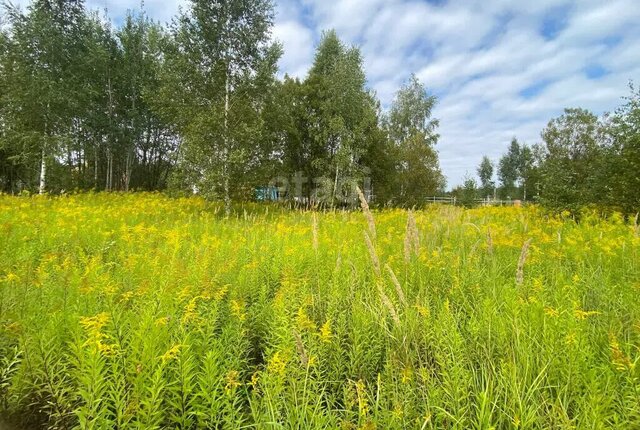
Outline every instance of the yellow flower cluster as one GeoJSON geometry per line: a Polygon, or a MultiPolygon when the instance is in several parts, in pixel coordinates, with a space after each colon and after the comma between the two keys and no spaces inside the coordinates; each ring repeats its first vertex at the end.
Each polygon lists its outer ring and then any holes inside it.
{"type": "Polygon", "coordinates": [[[280,351],[276,351],[269,359],[267,364],[267,368],[268,373],[280,376],[284,376],[285,374],[286,367],[289,361],[288,355],[283,353],[280,351]]]}
{"type": "Polygon", "coordinates": [[[116,354],[118,351],[117,345],[109,342],[110,336],[104,333],[103,328],[110,322],[110,315],[106,313],[101,313],[92,317],[81,317],[79,322],[86,332],[87,338],[83,346],[94,347],[106,356],[110,356],[116,354]]]}
{"type": "Polygon", "coordinates": [[[624,371],[630,370],[634,368],[634,364],[629,357],[621,348],[617,338],[613,333],[610,333],[609,338],[609,344],[611,352],[611,360],[614,367],[621,372],[624,371]]]}

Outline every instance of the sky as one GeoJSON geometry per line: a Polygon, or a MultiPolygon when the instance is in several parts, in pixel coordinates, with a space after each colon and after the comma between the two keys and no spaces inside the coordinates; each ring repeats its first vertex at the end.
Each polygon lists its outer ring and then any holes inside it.
{"type": "MultiPolygon", "coordinates": [[[[376,92],[384,108],[390,105],[397,90],[414,73],[439,100],[433,116],[440,120],[438,150],[442,169],[451,187],[461,183],[466,175],[473,175],[484,154],[497,161],[514,137],[527,144],[540,143],[540,133],[550,119],[560,115],[565,107],[583,107],[600,114],[613,110],[623,102],[622,97],[629,94],[628,85],[630,80],[640,83],[640,0],[331,0],[276,0],[276,20],[272,36],[284,45],[284,54],[280,62],[280,72],[304,78],[313,60],[314,50],[324,29],[335,29],[342,40],[361,48],[369,87],[376,92]]],[[[145,8],[150,16],[163,22],[170,20],[187,0],[145,0],[145,8]]],[[[131,9],[139,8],[140,0],[88,0],[90,8],[107,8],[112,19],[117,22],[131,9]]]]}

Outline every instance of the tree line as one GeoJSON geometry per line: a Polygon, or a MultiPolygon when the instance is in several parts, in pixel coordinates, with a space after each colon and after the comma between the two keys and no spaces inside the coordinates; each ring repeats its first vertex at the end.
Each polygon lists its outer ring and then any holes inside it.
{"type": "Polygon", "coordinates": [[[631,82],[629,95],[623,98],[624,102],[614,112],[598,116],[588,110],[579,108],[565,109],[563,114],[551,120],[541,133],[541,142],[531,145],[520,143],[515,137],[504,155],[496,162],[484,155],[476,171],[478,180],[468,175],[462,185],[452,192],[468,204],[472,204],[476,199],[510,199],[537,202],[556,210],[567,210],[576,212],[585,207],[599,207],[635,214],[640,208],[640,92],[631,82]]]}
{"type": "MultiPolygon", "coordinates": [[[[280,44],[271,40],[275,5],[269,0],[193,0],[166,26],[152,20],[143,12],[130,13],[117,27],[97,12],[88,10],[83,0],[33,0],[25,10],[6,4],[0,20],[0,191],[10,193],[28,192],[167,190],[177,193],[196,193],[225,202],[227,210],[233,200],[253,199],[260,188],[278,183],[281,198],[313,200],[322,188],[324,200],[332,205],[344,201],[345,185],[369,183],[376,205],[418,206],[429,196],[444,194],[446,185],[436,150],[439,122],[431,116],[437,100],[414,75],[397,91],[392,104],[384,111],[375,93],[368,88],[360,49],[343,43],[333,30],[323,32],[311,67],[305,78],[279,77],[277,64],[283,52],[280,44]]],[[[542,133],[542,142],[531,146],[514,139],[505,154],[495,162],[485,156],[477,169],[479,183],[471,176],[452,192],[466,202],[488,198],[536,201],[558,209],[577,209],[586,205],[606,205],[632,213],[640,206],[640,92],[632,88],[622,107],[601,117],[583,109],[567,109],[561,116],[550,121],[542,133]]]]}
{"type": "Polygon", "coordinates": [[[78,190],[158,190],[167,188],[175,192],[195,192],[223,201],[228,209],[232,200],[253,198],[257,187],[268,185],[274,177],[304,178],[297,190],[302,197],[312,198],[320,180],[331,196],[331,202],[340,202],[343,182],[370,180],[377,203],[404,205],[419,204],[424,197],[445,190],[436,150],[438,121],[431,117],[436,100],[414,76],[400,88],[390,108],[384,113],[375,94],[367,86],[360,49],[344,44],[332,30],[324,32],[315,52],[313,65],[305,78],[278,77],[277,63],[282,54],[282,46],[271,38],[275,6],[268,0],[194,0],[166,26],[147,18],[144,12],[130,13],[121,25],[115,26],[103,16],[88,10],[82,0],[33,0],[25,10],[5,4],[3,21],[0,26],[0,189],[5,192],[54,192],[78,190]]]}

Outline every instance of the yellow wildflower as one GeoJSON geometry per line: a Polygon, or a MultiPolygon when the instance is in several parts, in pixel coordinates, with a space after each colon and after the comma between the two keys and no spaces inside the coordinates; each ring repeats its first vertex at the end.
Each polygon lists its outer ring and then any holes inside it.
{"type": "Polygon", "coordinates": [[[99,351],[106,356],[111,356],[115,355],[118,351],[118,346],[115,344],[108,344],[101,342],[103,341],[97,341],[96,345],[99,351]]]}
{"type": "Polygon", "coordinates": [[[323,342],[327,343],[331,341],[332,335],[333,337],[331,326],[331,321],[329,318],[322,326],[320,329],[320,338],[323,342]]]}
{"type": "Polygon", "coordinates": [[[92,317],[80,317],[80,323],[87,333],[87,339],[83,346],[92,346],[98,349],[102,353],[106,355],[111,355],[115,354],[117,346],[112,344],[104,343],[103,340],[110,337],[101,331],[111,319],[108,313],[102,313],[92,317]]]}
{"type": "Polygon", "coordinates": [[[267,371],[270,373],[275,374],[279,376],[283,376],[285,374],[285,370],[288,363],[288,358],[283,354],[280,351],[276,351],[271,357],[268,362],[267,367],[267,371]]]}
{"type": "Polygon", "coordinates": [[[180,344],[174,344],[171,348],[164,353],[160,358],[163,362],[167,362],[172,360],[176,358],[179,354],[180,350],[183,346],[180,344]]]}
{"type": "Polygon", "coordinates": [[[565,343],[567,346],[571,346],[576,344],[576,341],[577,337],[576,333],[572,331],[573,332],[568,333],[565,338],[565,343]]]}
{"type": "Polygon", "coordinates": [[[91,331],[100,330],[109,322],[110,318],[109,313],[101,313],[93,317],[80,317],[80,323],[86,331],[91,331]]]}
{"type": "Polygon", "coordinates": [[[239,376],[239,372],[236,370],[230,370],[227,374],[225,378],[226,383],[225,387],[225,391],[228,393],[232,391],[236,388],[242,385],[238,380],[239,376]]]}
{"type": "Polygon", "coordinates": [[[167,325],[169,320],[169,317],[160,317],[162,318],[158,318],[154,323],[155,326],[159,327],[163,327],[167,325]]]}
{"type": "Polygon", "coordinates": [[[231,313],[235,316],[241,321],[243,321],[246,319],[246,315],[244,311],[244,307],[245,307],[244,303],[241,301],[236,300],[232,300],[231,303],[231,313]]]}
{"type": "Polygon", "coordinates": [[[419,315],[425,318],[429,317],[430,313],[429,307],[428,309],[427,307],[420,305],[416,305],[414,306],[417,310],[419,315]]]}
{"type": "Polygon", "coordinates": [[[362,417],[369,415],[369,404],[368,399],[366,393],[366,388],[365,384],[362,380],[358,380],[355,384],[356,391],[358,399],[358,403],[359,415],[362,417]]]}
{"type": "Polygon", "coordinates": [[[406,384],[412,381],[413,372],[410,368],[406,367],[404,368],[403,369],[401,375],[401,380],[403,384],[406,384]]]}
{"type": "Polygon", "coordinates": [[[539,293],[540,292],[543,290],[544,286],[543,282],[541,278],[534,278],[533,281],[533,290],[539,293]]]}
{"type": "Polygon", "coordinates": [[[515,415],[513,419],[513,424],[515,428],[519,428],[521,423],[520,419],[518,415],[515,415]]]}
{"type": "Polygon", "coordinates": [[[257,387],[259,382],[259,374],[258,372],[254,372],[251,377],[251,381],[250,384],[254,390],[258,388],[257,387]]]}
{"type": "Polygon", "coordinates": [[[17,281],[20,279],[19,276],[12,272],[10,272],[4,276],[4,281],[7,282],[7,283],[17,281]]]}
{"type": "Polygon", "coordinates": [[[191,287],[189,286],[185,286],[178,294],[178,299],[180,300],[184,300],[191,295],[191,287]]]}
{"type": "Polygon", "coordinates": [[[215,301],[221,301],[229,290],[229,285],[225,285],[215,292],[213,297],[215,301]]]}
{"type": "Polygon", "coordinates": [[[617,338],[614,334],[610,334],[609,336],[611,355],[612,359],[612,363],[618,371],[624,371],[633,369],[634,365],[631,360],[621,349],[617,338]]]}
{"type": "Polygon", "coordinates": [[[591,316],[600,315],[601,313],[602,312],[594,311],[586,311],[579,309],[575,309],[574,311],[574,315],[576,319],[583,320],[591,316]]]}
{"type": "Polygon", "coordinates": [[[448,298],[447,298],[444,303],[444,308],[447,313],[450,313],[450,302],[448,298]]]}
{"type": "Polygon", "coordinates": [[[197,301],[196,303],[197,296],[189,301],[185,307],[184,312],[182,318],[182,322],[183,324],[187,324],[191,321],[195,319],[196,319],[196,309],[197,301]]]}
{"type": "Polygon", "coordinates": [[[299,330],[303,331],[308,330],[315,330],[315,325],[311,319],[307,315],[304,307],[300,307],[297,312],[296,319],[296,324],[299,330]]]}
{"type": "Polygon", "coordinates": [[[398,404],[397,403],[392,412],[392,415],[393,419],[398,420],[400,420],[404,414],[404,412],[402,406],[403,405],[398,404]]]}

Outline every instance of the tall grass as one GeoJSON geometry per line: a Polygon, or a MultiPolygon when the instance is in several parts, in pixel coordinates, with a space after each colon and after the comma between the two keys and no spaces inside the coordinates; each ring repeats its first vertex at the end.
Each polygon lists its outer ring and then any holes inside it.
{"type": "Polygon", "coordinates": [[[0,415],[22,422],[25,428],[77,429],[246,428],[440,429],[640,428],[640,390],[638,364],[640,337],[640,242],[636,224],[615,215],[606,220],[587,215],[577,224],[572,218],[548,216],[537,208],[490,208],[467,210],[446,207],[410,212],[400,210],[326,213],[290,212],[273,207],[245,205],[226,219],[219,208],[196,198],[177,200],[151,194],[127,195],[98,194],[53,198],[0,198],[0,415]]]}

